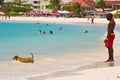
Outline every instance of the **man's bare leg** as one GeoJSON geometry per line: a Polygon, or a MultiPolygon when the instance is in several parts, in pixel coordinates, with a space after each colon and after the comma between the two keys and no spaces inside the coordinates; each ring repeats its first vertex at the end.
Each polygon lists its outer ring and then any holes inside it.
{"type": "Polygon", "coordinates": [[[114,62],[113,53],[114,52],[113,48],[108,48],[108,54],[109,56],[107,61],[104,62],[114,62]]]}

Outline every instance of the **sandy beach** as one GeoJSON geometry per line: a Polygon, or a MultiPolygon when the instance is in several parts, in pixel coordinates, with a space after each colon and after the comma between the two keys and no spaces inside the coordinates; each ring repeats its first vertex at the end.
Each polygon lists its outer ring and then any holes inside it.
{"type": "MultiPolygon", "coordinates": [[[[21,17],[12,17],[9,19],[0,19],[2,21],[13,21],[11,22],[16,21],[21,22],[19,21],[26,22],[34,22],[39,23],[43,22],[54,23],[60,23],[71,24],[69,23],[76,24],[87,24],[85,23],[90,24],[91,24],[91,20],[90,18],[88,22],[87,18],[69,18],[57,17],[59,18],[53,17],[25,17],[19,16],[21,17]]],[[[104,18],[95,18],[94,20],[94,24],[106,24],[109,22],[104,18]]],[[[119,19],[115,19],[117,25],[120,25],[120,20],[119,19]]]]}
{"type": "MultiPolygon", "coordinates": [[[[98,51],[95,53],[92,53],[90,55],[86,54],[72,55],[67,55],[63,57],[63,56],[56,59],[57,58],[43,58],[41,57],[39,61],[37,58],[34,64],[26,64],[15,61],[11,61],[5,62],[0,61],[0,80],[120,80],[120,62],[119,64],[120,58],[120,51],[118,46],[115,50],[115,62],[113,63],[105,63],[104,60],[106,60],[107,54],[103,54],[107,52],[100,54],[102,51],[98,51]],[[88,57],[86,59],[86,56],[90,56],[88,57]],[[100,55],[96,54],[97,53],[100,53],[98,54],[100,55]],[[69,64],[66,64],[67,63],[69,64]]],[[[90,25],[106,25],[107,27],[108,21],[105,19],[95,18],[94,20],[94,24],[91,24],[91,21],[88,21],[87,18],[65,18],[43,17],[12,17],[9,19],[0,19],[0,21],[15,22],[28,22],[41,23],[45,22],[46,23],[59,23],[81,25],[81,24],[90,25]]],[[[120,19],[115,19],[116,23],[116,25],[120,25],[120,19]]]]}

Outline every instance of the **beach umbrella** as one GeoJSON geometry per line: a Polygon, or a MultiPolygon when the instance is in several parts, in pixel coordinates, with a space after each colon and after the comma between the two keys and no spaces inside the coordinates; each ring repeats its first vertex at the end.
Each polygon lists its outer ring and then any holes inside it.
{"type": "Polygon", "coordinates": [[[38,15],[41,16],[42,16],[43,12],[38,12],[38,15]]]}
{"type": "Polygon", "coordinates": [[[64,10],[63,13],[65,14],[69,14],[71,12],[64,10]]]}
{"type": "Polygon", "coordinates": [[[76,14],[76,12],[72,11],[71,10],[70,14],[76,14]]]}
{"type": "Polygon", "coordinates": [[[4,12],[0,12],[0,15],[4,15],[5,13],[4,12]]]}
{"type": "Polygon", "coordinates": [[[63,11],[58,10],[57,12],[61,14],[69,14],[70,12],[65,10],[63,11]]]}
{"type": "Polygon", "coordinates": [[[36,13],[34,12],[30,11],[32,12],[28,12],[28,14],[33,15],[36,13]]]}
{"type": "Polygon", "coordinates": [[[108,13],[115,14],[117,13],[117,10],[115,10],[108,13]]]}
{"type": "Polygon", "coordinates": [[[51,13],[51,16],[56,16],[56,17],[61,15],[58,13],[51,13]]]}
{"type": "Polygon", "coordinates": [[[64,12],[59,10],[56,12],[60,13],[64,12]]]}

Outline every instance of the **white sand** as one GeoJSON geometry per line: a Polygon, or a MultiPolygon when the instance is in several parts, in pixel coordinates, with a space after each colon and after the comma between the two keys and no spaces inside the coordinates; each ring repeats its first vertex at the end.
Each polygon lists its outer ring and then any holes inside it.
{"type": "Polygon", "coordinates": [[[77,70],[74,74],[73,72],[73,75],[64,77],[60,77],[47,79],[45,80],[120,80],[120,67],[110,67],[108,68],[91,69],[89,70],[79,71],[77,73],[77,70]]]}
{"type": "MultiPolygon", "coordinates": [[[[79,64],[80,66],[82,65],[80,59],[80,57],[81,55],[76,57],[77,56],[71,56],[67,57],[66,62],[63,63],[62,58],[55,60],[57,59],[50,59],[48,58],[44,60],[40,60],[40,63],[39,61],[34,64],[25,64],[14,61],[12,62],[0,62],[0,80],[27,80],[28,77],[29,79],[30,80],[120,80],[120,70],[119,55],[118,58],[117,56],[114,64],[105,63],[100,60],[103,60],[107,58],[103,56],[107,55],[90,55],[92,56],[96,58],[97,58],[96,61],[94,61],[95,59],[92,60],[91,58],[85,59],[86,66],[82,66],[84,67],[79,69],[79,64]],[[88,62],[90,63],[92,62],[95,64],[89,65],[88,62]],[[68,63],[72,63],[70,64],[66,64],[67,61],[68,63]],[[98,62],[97,64],[95,63],[97,60],[98,62]],[[52,74],[50,70],[53,70],[52,74]],[[44,72],[46,74],[41,74],[44,72]],[[58,71],[54,71],[55,70],[59,70],[58,71]],[[77,62],[76,60],[77,58],[77,62]],[[65,70],[66,68],[66,72],[65,70]],[[71,66],[73,67],[70,67],[71,66]]],[[[42,18],[36,17],[11,17],[11,19],[0,19],[2,21],[15,21],[34,22],[38,23],[45,22],[59,23],[63,23],[70,24],[68,23],[79,24],[89,24],[86,18],[49,18],[51,17],[47,18],[40,17],[42,18]]],[[[105,19],[96,19],[96,17],[94,23],[97,24],[103,24],[107,25],[108,21],[105,19]]],[[[120,21],[119,19],[115,19],[117,25],[120,25],[120,21]]],[[[120,51],[118,50],[117,51],[118,54],[120,51]]],[[[83,58],[85,57],[81,57],[83,58]]]]}
{"type": "MultiPolygon", "coordinates": [[[[2,21],[20,21],[24,22],[22,21],[27,22],[34,22],[38,23],[39,21],[39,23],[43,22],[47,22],[58,23],[65,23],[67,24],[70,23],[68,24],[72,23],[77,24],[75,23],[79,24],[86,23],[88,24],[89,23],[90,25],[91,21],[90,19],[88,22],[87,18],[64,18],[58,17],[60,18],[52,17],[12,17],[9,19],[0,19],[2,21]]],[[[94,21],[95,24],[106,24],[109,22],[104,18],[95,18],[94,21]]],[[[120,24],[120,19],[115,19],[116,23],[116,24],[120,24]]]]}

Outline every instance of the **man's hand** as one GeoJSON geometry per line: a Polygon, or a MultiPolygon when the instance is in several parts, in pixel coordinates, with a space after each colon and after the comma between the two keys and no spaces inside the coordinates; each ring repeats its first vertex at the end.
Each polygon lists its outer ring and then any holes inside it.
{"type": "Polygon", "coordinates": [[[105,39],[104,42],[105,44],[108,39],[105,39]]]}

